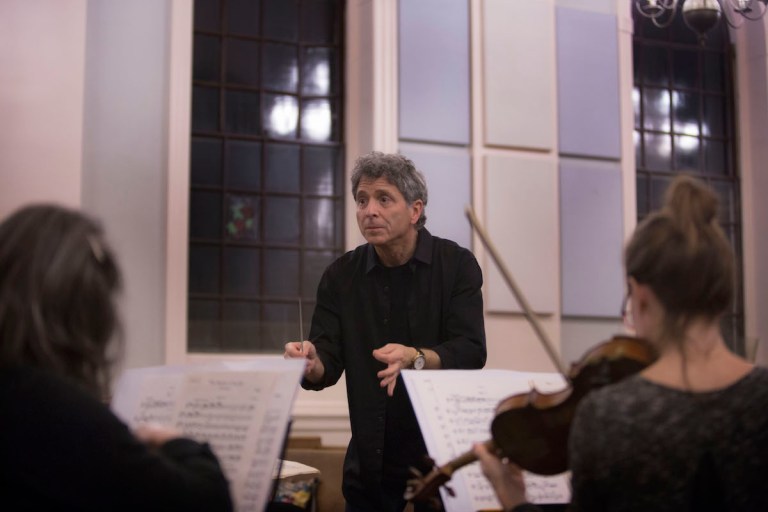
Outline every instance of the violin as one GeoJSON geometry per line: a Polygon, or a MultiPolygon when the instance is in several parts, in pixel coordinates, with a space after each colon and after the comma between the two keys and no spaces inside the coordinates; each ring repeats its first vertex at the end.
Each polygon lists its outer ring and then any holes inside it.
{"type": "MultiPolygon", "coordinates": [[[[565,373],[543,329],[471,209],[467,207],[467,215],[495,262],[555,365],[566,378],[568,385],[561,391],[545,393],[534,390],[505,398],[497,405],[491,425],[492,439],[485,442],[486,448],[500,457],[505,457],[525,470],[542,475],[554,475],[567,471],[568,435],[578,404],[590,391],[615,382],[640,371],[654,361],[658,354],[646,340],[629,336],[615,336],[591,349],[565,373]]],[[[456,470],[475,461],[474,450],[470,450],[423,476],[414,471],[416,478],[408,481],[404,498],[409,501],[432,501],[440,488],[449,481],[456,470]]]]}

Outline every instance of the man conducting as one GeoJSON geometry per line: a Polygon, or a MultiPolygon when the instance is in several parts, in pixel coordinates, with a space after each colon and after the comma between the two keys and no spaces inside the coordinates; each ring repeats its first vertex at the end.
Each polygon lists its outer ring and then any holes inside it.
{"type": "Polygon", "coordinates": [[[401,369],[477,369],[485,366],[486,354],[480,267],[471,252],[451,241],[432,236],[424,227],[426,220],[427,188],[424,178],[411,161],[400,155],[374,152],[357,159],[351,180],[358,225],[367,242],[337,259],[326,270],[319,284],[309,340],[285,344],[285,358],[306,358],[307,364],[302,386],[306,389],[319,390],[336,383],[345,370],[352,436],[345,459],[342,485],[348,512],[401,512],[405,505],[403,495],[409,467],[422,467],[426,448],[405,388],[399,377],[401,369]]]}

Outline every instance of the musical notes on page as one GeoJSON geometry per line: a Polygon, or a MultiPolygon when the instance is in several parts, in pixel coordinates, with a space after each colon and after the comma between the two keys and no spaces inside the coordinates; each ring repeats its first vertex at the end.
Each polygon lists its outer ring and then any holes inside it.
{"type": "Polygon", "coordinates": [[[303,371],[303,361],[290,360],[274,357],[256,357],[247,362],[186,366],[146,368],[127,370],[118,383],[112,405],[113,410],[132,428],[143,422],[157,423],[177,428],[190,438],[210,444],[230,482],[236,507],[239,512],[261,512],[265,507],[271,487],[271,476],[277,461],[293,403],[303,371]]]}
{"type": "MultiPolygon", "coordinates": [[[[465,370],[417,371],[407,370],[402,372],[405,384],[415,411],[429,453],[439,467],[472,449],[473,444],[491,439],[490,425],[499,401],[511,395],[529,391],[533,386],[541,392],[552,392],[563,388],[565,383],[561,375],[556,373],[536,373],[501,370],[465,370]]],[[[456,495],[452,497],[442,488],[441,494],[447,512],[465,512],[469,510],[501,509],[492,488],[482,473],[478,463],[473,463],[456,471],[448,484],[456,495]]],[[[525,477],[529,500],[535,503],[564,503],[571,500],[567,474],[548,477],[526,473],[525,477]]]]}

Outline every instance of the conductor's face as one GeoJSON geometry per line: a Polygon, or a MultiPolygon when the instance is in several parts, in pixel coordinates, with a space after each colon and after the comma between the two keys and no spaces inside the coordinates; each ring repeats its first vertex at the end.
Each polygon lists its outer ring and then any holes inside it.
{"type": "Polygon", "coordinates": [[[375,180],[363,179],[359,183],[356,196],[357,212],[357,222],[362,234],[368,242],[375,246],[382,246],[395,245],[405,240],[410,232],[415,231],[415,225],[421,214],[424,205],[420,199],[409,205],[400,191],[385,178],[380,178],[375,180]]]}

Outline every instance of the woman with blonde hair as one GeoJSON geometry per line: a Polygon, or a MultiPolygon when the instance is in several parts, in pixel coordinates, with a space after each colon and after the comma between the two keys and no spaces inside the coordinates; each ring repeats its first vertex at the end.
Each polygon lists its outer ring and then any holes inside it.
{"type": "MultiPolygon", "coordinates": [[[[590,393],[579,406],[571,430],[569,444],[569,465],[572,472],[572,498],[570,510],[587,511],[767,511],[768,501],[768,369],[755,366],[731,351],[721,335],[720,320],[733,301],[735,292],[735,266],[731,248],[717,220],[718,200],[714,192],[700,181],[682,175],[671,182],[663,208],[647,217],[636,229],[624,252],[628,288],[625,319],[632,324],[638,336],[652,343],[660,357],[639,374],[590,393]]],[[[524,482],[519,468],[490,454],[481,444],[474,449],[505,510],[539,510],[526,502],[524,482]]]]}

